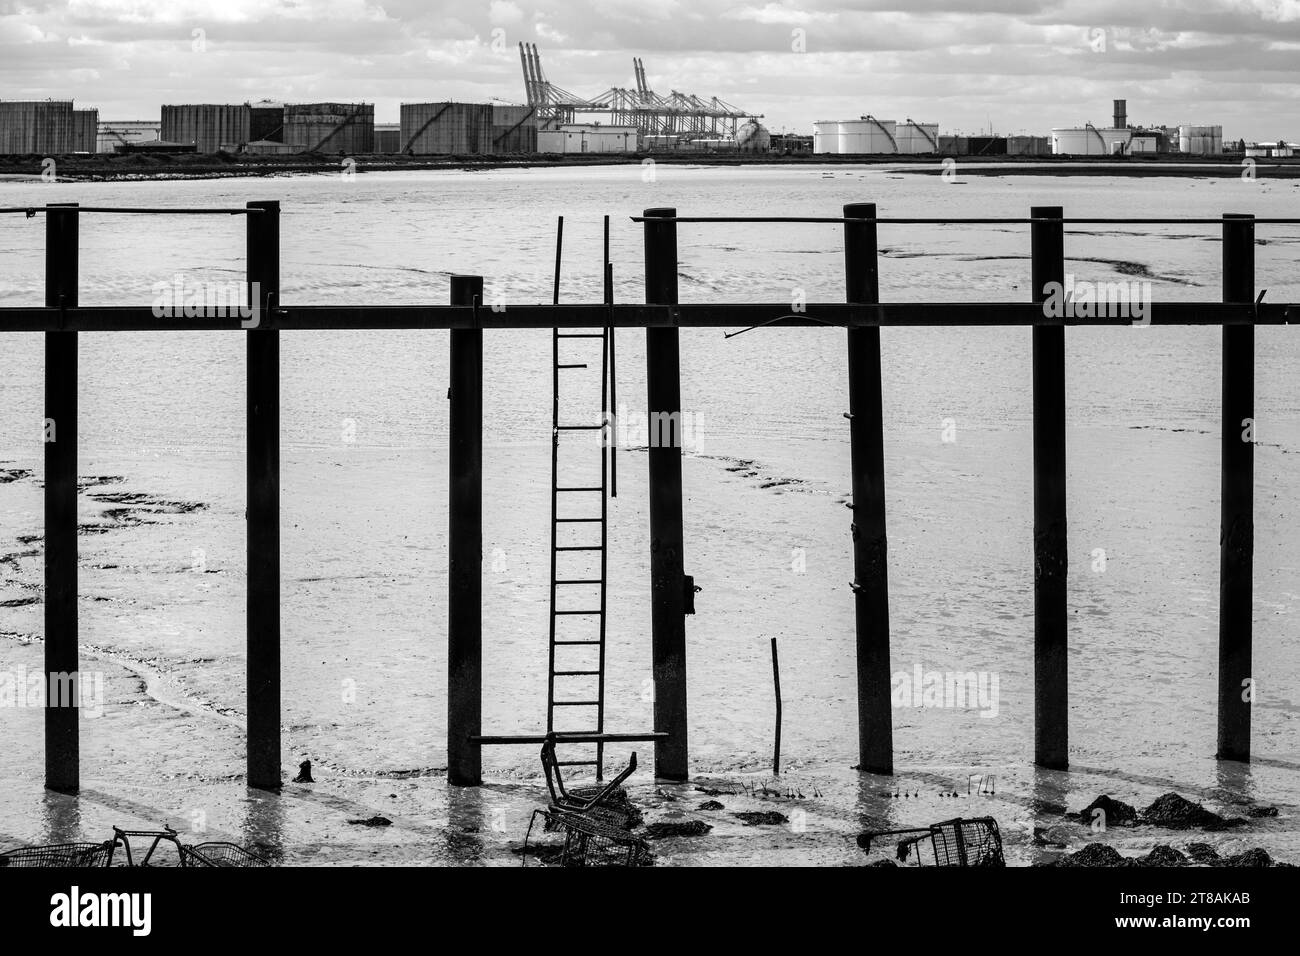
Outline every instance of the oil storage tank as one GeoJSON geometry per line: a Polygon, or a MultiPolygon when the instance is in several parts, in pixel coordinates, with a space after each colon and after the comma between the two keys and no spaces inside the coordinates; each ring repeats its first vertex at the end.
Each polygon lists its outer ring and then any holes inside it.
{"type": "Polygon", "coordinates": [[[251,109],[248,104],[229,105],[223,104],[162,105],[160,141],[194,145],[196,152],[202,154],[216,153],[225,147],[236,147],[249,142],[251,109]]]}
{"type": "Polygon", "coordinates": [[[78,152],[95,153],[97,149],[98,127],[98,109],[73,109],[73,126],[72,141],[70,145],[71,151],[78,152]]]}
{"type": "Polygon", "coordinates": [[[303,152],[320,152],[345,155],[368,154],[374,152],[374,104],[313,103],[309,104],[286,104],[284,108],[284,142],[303,152]]]}
{"type": "Polygon", "coordinates": [[[1221,126],[1200,126],[1180,125],[1178,129],[1180,152],[1184,154],[1199,155],[1218,155],[1223,153],[1223,138],[1221,126]]]}
{"type": "Polygon", "coordinates": [[[250,105],[250,121],[249,142],[284,142],[283,128],[284,124],[284,103],[267,100],[262,100],[250,105]]]}
{"type": "Polygon", "coordinates": [[[0,101],[0,154],[34,154],[53,155],[74,151],[75,125],[73,102],[69,101],[0,101]]]}
{"type": "Polygon", "coordinates": [[[531,154],[538,152],[536,112],[534,107],[519,105],[492,105],[491,143],[486,151],[496,154],[531,154]]]}
{"type": "Polygon", "coordinates": [[[1052,129],[1052,153],[1058,155],[1081,155],[1085,156],[1127,154],[1132,136],[1132,129],[1106,128],[1098,128],[1091,125],[1080,127],[1052,129]]]}
{"type": "Polygon", "coordinates": [[[938,124],[919,123],[909,119],[896,127],[895,135],[897,146],[897,151],[901,154],[923,154],[939,152],[938,137],[938,124]]]}
{"type": "Polygon", "coordinates": [[[756,120],[750,119],[737,130],[735,140],[735,145],[739,150],[747,152],[765,152],[769,151],[771,140],[770,132],[756,120]]]}
{"type": "Polygon", "coordinates": [[[460,155],[489,154],[492,149],[493,106],[489,104],[445,102],[401,104],[401,153],[419,155],[447,154],[460,155]]]}
{"type": "Polygon", "coordinates": [[[839,152],[845,154],[892,154],[898,152],[895,121],[880,121],[869,115],[858,120],[839,122],[839,152]]]}
{"type": "Polygon", "coordinates": [[[839,152],[839,121],[820,121],[814,123],[813,146],[813,154],[835,154],[839,152]]]}

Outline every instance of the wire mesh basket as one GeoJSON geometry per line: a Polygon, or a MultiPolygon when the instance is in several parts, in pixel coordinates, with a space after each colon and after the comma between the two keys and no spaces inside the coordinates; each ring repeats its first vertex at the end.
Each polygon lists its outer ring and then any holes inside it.
{"type": "Polygon", "coordinates": [[[70,843],[18,848],[0,854],[0,867],[30,868],[99,867],[110,866],[116,841],[107,841],[102,843],[70,843]]]}
{"type": "Polygon", "coordinates": [[[965,819],[958,818],[921,828],[863,833],[858,839],[858,844],[867,854],[871,854],[873,843],[877,846],[887,845],[883,838],[897,838],[893,860],[900,865],[952,867],[1005,867],[1000,833],[995,819],[989,817],[965,819]]]}
{"type": "Polygon", "coordinates": [[[631,867],[652,865],[653,859],[646,841],[632,835],[625,829],[588,814],[561,812],[547,813],[548,820],[554,821],[556,827],[564,832],[564,845],[560,863],[567,867],[631,867]]]}
{"type": "Polygon", "coordinates": [[[209,842],[191,846],[182,846],[182,865],[202,867],[270,867],[269,861],[235,844],[222,842],[209,842]]]}

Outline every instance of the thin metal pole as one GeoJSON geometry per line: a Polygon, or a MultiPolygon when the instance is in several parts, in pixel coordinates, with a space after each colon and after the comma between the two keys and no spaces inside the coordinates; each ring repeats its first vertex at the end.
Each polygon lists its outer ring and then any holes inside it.
{"type": "MultiPolygon", "coordinates": [[[[1035,763],[1046,768],[1065,769],[1068,765],[1067,541],[1066,496],[1065,330],[1063,326],[1035,326],[1033,330],[1033,452],[1035,589],[1034,662],[1035,763]]],[[[1064,283],[1064,236],[1061,207],[1033,207],[1031,214],[1032,296],[1038,303],[1049,298],[1048,283],[1064,283]]]]}
{"type": "MultiPolygon", "coordinates": [[[[481,784],[481,747],[468,738],[481,734],[482,688],[482,376],[483,360],[481,327],[450,331],[449,564],[448,691],[448,779],[452,785],[475,786],[481,784]]],[[[469,306],[481,301],[484,283],[480,276],[451,276],[451,304],[469,306]]]]}
{"type": "MultiPolygon", "coordinates": [[[[44,514],[45,608],[45,786],[51,790],[75,793],[79,788],[79,713],[81,681],[78,660],[78,549],[77,545],[78,335],[75,331],[50,331],[45,334],[44,514]]],[[[49,209],[46,224],[46,307],[71,308],[78,305],[79,241],[79,214],[75,203],[49,209]]]]}
{"type": "MultiPolygon", "coordinates": [[[[668,738],[655,744],[656,777],[680,780],[688,778],[687,689],[683,507],[680,416],[680,358],[678,329],[666,327],[646,329],[647,405],[650,427],[648,455],[653,680],[655,730],[668,732],[668,738]]],[[[676,304],[678,297],[676,223],[654,220],[675,215],[673,208],[646,209],[644,222],[646,301],[653,304],[676,304]]]]}
{"type": "MultiPolygon", "coordinates": [[[[548,680],[546,726],[548,734],[554,730],[554,722],[557,588],[557,565],[558,485],[560,360],[559,349],[559,330],[556,326],[552,331],[552,385],[551,494],[549,608],[548,680]]],[[[557,218],[555,261],[553,284],[553,305],[559,305],[563,233],[563,215],[557,218]]]]}
{"type": "Polygon", "coordinates": [[[247,707],[247,785],[272,791],[281,787],[281,679],[280,584],[279,331],[259,326],[279,301],[280,261],[279,202],[249,202],[247,207],[260,213],[246,218],[249,304],[257,310],[259,324],[248,328],[246,339],[247,543],[247,707]]]}
{"type": "MultiPolygon", "coordinates": [[[[605,304],[610,307],[606,333],[608,341],[608,377],[609,389],[607,411],[617,414],[616,355],[616,330],[613,319],[614,288],[613,277],[613,266],[610,260],[609,233],[610,218],[607,214],[604,218],[604,266],[603,275],[605,304]]],[[[610,498],[617,498],[617,442],[614,435],[606,432],[609,445],[610,485],[610,498]]]]}
{"type": "Polygon", "coordinates": [[[783,704],[781,690],[777,640],[774,636],[771,640],[771,652],[774,681],[775,703],[775,731],[773,765],[774,776],[780,774],[781,733],[783,704]]]}
{"type": "MultiPolygon", "coordinates": [[[[1250,760],[1251,702],[1254,696],[1252,665],[1253,486],[1254,411],[1254,327],[1250,325],[1224,326],[1222,340],[1221,531],[1217,755],[1220,759],[1244,761],[1250,760]]],[[[1223,225],[1223,298],[1226,303],[1248,303],[1254,300],[1255,286],[1254,220],[1250,215],[1229,215],[1223,225]]]]}
{"type": "MultiPolygon", "coordinates": [[[[879,327],[848,328],[847,332],[853,513],[852,531],[855,573],[856,662],[857,666],[859,770],[883,774],[893,774],[886,518],[884,471],[882,388],[879,327]]],[[[878,253],[874,203],[861,203],[844,206],[845,261],[847,302],[854,304],[872,304],[879,301],[878,253]]]]}

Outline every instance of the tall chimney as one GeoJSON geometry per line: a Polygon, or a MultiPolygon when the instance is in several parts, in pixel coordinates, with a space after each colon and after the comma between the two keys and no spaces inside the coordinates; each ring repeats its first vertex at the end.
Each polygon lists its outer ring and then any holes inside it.
{"type": "Polygon", "coordinates": [[[1126,110],[1126,99],[1117,99],[1113,101],[1113,128],[1118,129],[1128,129],[1126,110]]]}

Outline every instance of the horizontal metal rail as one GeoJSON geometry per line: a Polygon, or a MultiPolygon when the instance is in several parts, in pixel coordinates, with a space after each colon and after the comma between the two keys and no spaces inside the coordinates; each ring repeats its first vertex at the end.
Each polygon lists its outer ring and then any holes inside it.
{"type": "Polygon", "coordinates": [[[0,213],[21,213],[30,217],[47,211],[65,212],[72,210],[78,213],[117,214],[176,215],[256,215],[262,213],[262,209],[254,207],[249,208],[233,207],[229,208],[201,207],[119,207],[101,206],[56,205],[52,206],[26,206],[0,207],[0,213]]]}
{"type": "MultiPolygon", "coordinates": [[[[789,303],[688,304],[672,305],[623,304],[507,305],[500,312],[467,306],[430,305],[348,306],[284,306],[257,317],[257,328],[285,330],[510,329],[675,327],[680,328],[726,328],[762,325],[777,327],[837,326],[842,327],[1087,326],[1131,326],[1136,320],[1120,316],[1049,316],[1041,303],[1019,302],[882,303],[878,305],[809,303],[803,312],[792,313],[789,303]]],[[[20,306],[0,308],[0,332],[75,331],[233,331],[248,328],[248,321],[236,315],[216,317],[160,317],[148,306],[51,307],[20,306]]],[[[1288,325],[1293,316],[1300,318],[1300,305],[1280,303],[1154,302],[1143,305],[1149,325],[1163,326],[1288,325]]]]}
{"type": "MultiPolygon", "coordinates": [[[[804,216],[768,217],[723,216],[707,217],[656,217],[635,216],[629,217],[632,222],[643,223],[649,218],[656,222],[671,222],[701,224],[732,223],[797,223],[820,224],[870,223],[881,224],[928,224],[937,225],[960,224],[980,225],[999,224],[1031,224],[1045,222],[1070,224],[1196,225],[1220,225],[1229,220],[1224,217],[1188,218],[1156,217],[1090,217],[1086,218],[1000,217],[883,217],[856,219],[837,217],[808,217],[804,216]]],[[[1252,220],[1255,224],[1291,225],[1300,224],[1300,218],[1260,217],[1252,220]]]]}
{"type": "MultiPolygon", "coordinates": [[[[553,735],[557,742],[578,743],[615,743],[655,741],[667,739],[670,735],[665,732],[650,732],[629,734],[607,733],[573,733],[555,732],[553,735]]],[[[547,740],[546,734],[524,735],[473,735],[468,738],[470,742],[485,745],[541,744],[547,740]]]]}

